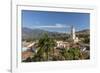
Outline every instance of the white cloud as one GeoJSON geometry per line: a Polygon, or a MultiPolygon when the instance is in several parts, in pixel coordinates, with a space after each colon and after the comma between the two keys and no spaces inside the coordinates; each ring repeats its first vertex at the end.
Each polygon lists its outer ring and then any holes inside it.
{"type": "Polygon", "coordinates": [[[56,24],[56,27],[62,28],[67,26],[60,24],[56,24]]]}
{"type": "Polygon", "coordinates": [[[34,28],[66,28],[71,26],[67,25],[69,26],[65,26],[64,24],[58,24],[57,22],[57,24],[50,26],[52,25],[45,26],[47,25],[41,26],[34,26],[34,28]]]}

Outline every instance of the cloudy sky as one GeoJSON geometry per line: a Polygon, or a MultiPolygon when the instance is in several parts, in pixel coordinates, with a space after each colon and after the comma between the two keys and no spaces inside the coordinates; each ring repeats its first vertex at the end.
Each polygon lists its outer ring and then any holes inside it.
{"type": "Polygon", "coordinates": [[[90,14],[88,13],[78,13],[72,12],[74,13],[70,12],[56,12],[44,11],[40,11],[26,10],[22,10],[22,27],[25,27],[33,29],[42,29],[50,31],[63,32],[69,31],[70,26],[73,25],[76,29],[77,31],[85,29],[89,29],[90,25],[90,14]]]}

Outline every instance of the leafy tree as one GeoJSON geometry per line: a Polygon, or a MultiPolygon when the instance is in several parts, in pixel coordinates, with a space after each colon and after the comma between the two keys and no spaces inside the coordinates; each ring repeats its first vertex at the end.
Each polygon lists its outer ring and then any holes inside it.
{"type": "Polygon", "coordinates": [[[63,50],[62,54],[65,58],[67,60],[76,60],[80,59],[80,52],[79,48],[70,48],[69,50],[65,49],[63,50]]]}
{"type": "Polygon", "coordinates": [[[91,38],[87,37],[82,41],[85,43],[89,44],[90,43],[90,39],[91,38]]]}
{"type": "Polygon", "coordinates": [[[51,54],[51,50],[52,52],[55,45],[56,45],[55,41],[51,38],[45,33],[43,37],[39,39],[38,45],[39,49],[37,53],[34,57],[33,59],[34,59],[38,57],[39,59],[37,60],[42,61],[43,60],[44,61],[49,60],[49,55],[51,54]]]}

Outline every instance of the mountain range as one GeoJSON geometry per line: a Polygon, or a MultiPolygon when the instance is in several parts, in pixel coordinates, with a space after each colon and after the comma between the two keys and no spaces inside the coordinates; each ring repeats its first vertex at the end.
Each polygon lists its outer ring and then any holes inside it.
{"type": "MultiPolygon", "coordinates": [[[[48,37],[57,37],[55,38],[63,37],[67,37],[71,34],[66,33],[52,32],[40,29],[32,29],[24,27],[22,29],[22,39],[30,39],[28,38],[33,39],[37,39],[42,37],[44,33],[46,33],[50,36],[48,37]]],[[[76,34],[89,34],[90,32],[90,30],[88,29],[83,29],[85,30],[77,31],[76,34]]]]}

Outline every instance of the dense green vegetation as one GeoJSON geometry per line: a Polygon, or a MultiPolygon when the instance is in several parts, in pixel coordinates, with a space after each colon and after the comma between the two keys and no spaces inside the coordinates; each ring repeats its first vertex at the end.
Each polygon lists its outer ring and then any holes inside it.
{"type": "MultiPolygon", "coordinates": [[[[58,49],[54,48],[57,44],[54,40],[55,39],[50,37],[45,33],[42,38],[40,38],[38,43],[37,44],[37,49],[38,49],[36,53],[34,52],[32,53],[34,53],[32,57],[30,57],[23,61],[24,62],[30,62],[45,61],[55,61],[59,60],[57,61],[62,60],[75,60],[84,59],[88,59],[89,57],[89,55],[85,55],[85,53],[80,51],[80,49],[78,48],[71,48],[67,49],[69,48],[58,49]]],[[[90,40],[86,38],[85,40],[84,38],[84,42],[86,43],[90,42],[87,40],[90,40]]]]}
{"type": "Polygon", "coordinates": [[[77,34],[78,38],[81,39],[81,42],[87,44],[91,43],[90,42],[90,35],[88,34],[77,34]]]}

